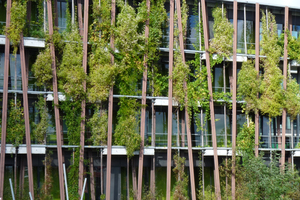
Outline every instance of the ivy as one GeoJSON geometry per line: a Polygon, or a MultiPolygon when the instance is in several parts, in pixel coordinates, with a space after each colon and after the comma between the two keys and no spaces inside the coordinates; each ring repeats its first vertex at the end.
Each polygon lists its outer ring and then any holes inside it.
{"type": "Polygon", "coordinates": [[[47,109],[46,100],[42,97],[44,96],[40,96],[38,100],[35,104],[36,109],[37,107],[38,113],[37,115],[39,116],[40,120],[38,124],[33,124],[32,128],[33,138],[37,140],[37,142],[41,144],[46,142],[45,140],[44,142],[47,132],[47,131],[49,124],[49,119],[47,109]]]}
{"type": "Polygon", "coordinates": [[[42,190],[40,195],[39,196],[40,199],[43,200],[52,200],[53,198],[51,192],[53,185],[52,170],[52,166],[51,166],[53,159],[52,157],[51,157],[53,153],[54,152],[50,151],[46,153],[45,160],[43,160],[43,164],[45,165],[45,169],[46,173],[44,183],[41,190],[42,190]]]}
{"type": "Polygon", "coordinates": [[[257,71],[255,70],[253,61],[250,60],[246,62],[243,62],[242,67],[238,75],[238,82],[237,80],[238,87],[237,94],[238,98],[243,99],[245,100],[246,104],[245,103],[244,109],[246,110],[246,114],[247,114],[251,111],[253,111],[258,112],[259,102],[257,95],[259,92],[260,85],[260,81],[257,77],[257,71]]]}
{"type": "Polygon", "coordinates": [[[217,53],[219,56],[227,58],[232,54],[233,36],[233,32],[234,30],[232,25],[226,17],[226,9],[224,8],[222,12],[222,8],[216,7],[212,10],[212,14],[214,19],[214,23],[213,27],[214,37],[211,41],[209,49],[210,53],[217,53]]]}
{"type": "Polygon", "coordinates": [[[9,107],[10,107],[8,115],[7,128],[7,143],[11,143],[12,144],[16,147],[23,143],[23,139],[25,134],[25,125],[24,114],[24,110],[21,106],[21,103],[18,99],[15,104],[15,102],[14,99],[11,99],[9,107]]]}
{"type": "Polygon", "coordinates": [[[28,34],[28,36],[39,38],[43,38],[45,37],[44,26],[44,1],[42,0],[31,0],[32,3],[35,2],[37,10],[35,11],[37,12],[32,14],[37,14],[36,18],[34,21],[32,15],[30,21],[27,21],[26,27],[25,34],[28,34]]]}
{"type": "Polygon", "coordinates": [[[175,184],[173,195],[173,199],[176,200],[185,200],[189,199],[187,188],[188,186],[188,177],[185,172],[185,158],[183,157],[181,157],[177,154],[175,154],[173,158],[175,166],[173,170],[174,174],[175,172],[175,177],[177,177],[177,180],[175,184]]]}
{"type": "Polygon", "coordinates": [[[108,118],[107,111],[101,110],[99,112],[99,107],[96,107],[93,115],[89,120],[87,123],[87,125],[91,130],[91,134],[90,141],[94,142],[93,143],[93,145],[106,145],[107,141],[107,136],[108,124],[107,122],[108,118]]]}
{"type": "Polygon", "coordinates": [[[68,183],[69,189],[68,187],[69,197],[71,199],[79,199],[80,197],[78,193],[78,186],[79,172],[78,174],[79,168],[80,150],[81,149],[77,148],[76,149],[73,156],[72,157],[73,160],[70,160],[71,164],[72,163],[68,168],[68,173],[67,171],[68,177],[67,175],[68,183]]]}
{"type": "Polygon", "coordinates": [[[27,0],[16,0],[12,1],[10,16],[11,14],[10,25],[9,27],[6,27],[6,34],[12,44],[13,50],[13,54],[15,54],[16,55],[20,41],[20,35],[23,31],[26,23],[27,5],[27,0]]]}
{"type": "Polygon", "coordinates": [[[267,57],[261,59],[263,64],[264,71],[263,78],[260,88],[261,94],[259,105],[261,110],[263,114],[268,114],[270,118],[280,116],[283,108],[283,90],[282,85],[283,76],[281,71],[278,66],[281,52],[281,48],[278,44],[278,38],[277,27],[275,19],[275,16],[268,12],[268,17],[263,11],[262,16],[262,36],[261,45],[262,49],[261,53],[267,57]]]}

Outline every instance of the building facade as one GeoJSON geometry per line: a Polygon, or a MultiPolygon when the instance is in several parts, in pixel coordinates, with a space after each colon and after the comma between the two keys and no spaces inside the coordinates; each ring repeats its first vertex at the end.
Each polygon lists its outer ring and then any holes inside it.
{"type": "MultiPolygon", "coordinates": [[[[185,2],[163,1],[80,1],[49,1],[28,1],[0,0],[0,72],[0,90],[2,122],[0,172],[0,199],[11,199],[12,188],[16,196],[28,199],[29,192],[34,200],[45,194],[54,199],[66,199],[70,192],[70,198],[85,195],[86,199],[98,199],[105,194],[107,199],[126,199],[128,195],[141,199],[149,191],[155,191],[163,199],[170,199],[176,177],[172,170],[174,166],[173,156],[177,154],[186,158],[185,165],[189,175],[189,199],[196,199],[196,191],[200,188],[199,179],[205,187],[213,186],[218,191],[219,174],[215,168],[236,153],[236,137],[247,120],[243,107],[245,100],[237,98],[238,76],[244,62],[252,60],[259,75],[264,73],[260,61],[263,57],[260,43],[263,39],[262,12],[268,11],[275,16],[278,39],[288,28],[292,37],[298,39],[300,32],[300,7],[296,1],[277,1],[189,0],[185,2]],[[228,57],[215,64],[210,63],[217,59],[209,49],[214,33],[214,20],[213,11],[215,7],[221,7],[233,28],[233,44],[228,57]],[[192,83],[200,79],[203,67],[207,70],[205,75],[204,96],[198,96],[197,108],[188,103],[192,83]],[[24,17],[24,25],[16,42],[8,27],[14,27],[13,31],[20,31],[13,26],[23,21],[16,16],[24,17]],[[190,72],[180,79],[180,71],[176,71],[178,66],[187,66],[190,72]],[[8,184],[10,177],[13,182],[12,187],[8,184]],[[44,183],[50,182],[49,175],[52,181],[51,186],[44,183]],[[183,84],[178,88],[176,81],[183,84]],[[147,8],[144,12],[138,8],[147,8]],[[217,99],[212,95],[219,95],[217,99]]],[[[300,161],[299,139],[300,133],[300,121],[299,114],[294,118],[282,107],[280,115],[275,117],[259,112],[250,111],[250,117],[255,126],[255,153],[263,152],[266,162],[270,162],[273,152],[282,153],[284,161],[296,166],[300,161]]],[[[300,83],[299,61],[291,59],[287,52],[287,40],[283,39],[282,53],[278,66],[286,80],[291,77],[300,83]]],[[[287,88],[283,80],[283,89],[287,88]]]]}

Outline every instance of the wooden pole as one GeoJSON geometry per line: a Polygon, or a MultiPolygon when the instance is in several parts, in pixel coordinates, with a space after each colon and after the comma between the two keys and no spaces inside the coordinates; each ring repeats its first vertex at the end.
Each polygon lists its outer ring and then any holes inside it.
{"type": "Polygon", "coordinates": [[[21,32],[20,43],[20,49],[21,67],[22,79],[23,99],[24,112],[25,126],[26,141],[27,157],[28,179],[29,181],[29,192],[31,192],[32,198],[33,200],[34,198],[34,190],[33,173],[32,162],[31,145],[30,128],[29,113],[28,98],[27,89],[28,91],[27,84],[26,64],[25,61],[25,55],[24,42],[23,35],[21,32]]]}
{"type": "MultiPolygon", "coordinates": [[[[255,68],[257,72],[257,78],[259,78],[259,55],[260,47],[259,42],[260,44],[259,38],[260,18],[259,20],[260,14],[259,16],[260,10],[259,11],[260,6],[259,3],[256,3],[255,8],[255,68]]],[[[258,110],[255,110],[255,156],[258,157],[259,139],[259,114],[258,110]]],[[[257,93],[257,99],[258,97],[259,93],[258,95],[257,93]]]]}
{"type": "Polygon", "coordinates": [[[167,180],[166,199],[170,200],[171,192],[171,174],[172,148],[171,150],[172,144],[172,87],[172,81],[171,76],[172,78],[173,64],[173,56],[174,28],[174,0],[170,0],[170,17],[169,30],[170,28],[169,37],[169,78],[168,99],[168,133],[167,162],[167,180]]]}
{"type": "MultiPolygon", "coordinates": [[[[84,165],[83,160],[84,162],[84,155],[85,135],[85,122],[86,104],[85,99],[83,99],[81,105],[81,119],[82,117],[81,124],[80,143],[80,151],[79,170],[79,184],[78,191],[79,195],[81,195],[83,186],[83,181],[84,165]]],[[[84,2],[84,24],[83,43],[83,68],[85,73],[87,73],[87,52],[88,48],[87,44],[88,40],[88,14],[89,2],[90,1],[86,0],[84,2]]],[[[86,81],[83,82],[84,91],[86,91],[86,81]]]]}
{"type": "MultiPolygon", "coordinates": [[[[287,49],[288,42],[287,37],[287,31],[289,28],[289,21],[288,23],[289,17],[289,9],[286,5],[285,10],[285,25],[284,44],[284,53],[283,72],[283,77],[284,75],[283,82],[283,86],[284,90],[286,90],[287,84],[287,67],[288,63],[287,56],[288,58],[287,49]]],[[[285,146],[286,140],[285,136],[286,130],[286,118],[287,112],[285,108],[283,109],[282,120],[282,138],[281,157],[281,166],[284,171],[285,159],[285,146]]]]}
{"type": "MultiPolygon", "coordinates": [[[[106,199],[110,199],[111,173],[111,161],[112,141],[112,128],[113,108],[113,85],[110,89],[109,93],[108,110],[108,131],[107,150],[107,166],[106,185],[106,199]]],[[[114,26],[115,22],[115,14],[116,10],[115,5],[115,0],[112,0],[111,21],[111,25],[114,26]]],[[[114,50],[114,36],[112,32],[111,34],[110,41],[111,49],[114,50]]],[[[113,66],[114,62],[114,56],[115,55],[111,54],[111,63],[113,66]]]]}
{"type": "MultiPolygon", "coordinates": [[[[54,107],[55,119],[56,134],[57,140],[57,149],[59,177],[60,195],[60,199],[63,200],[65,199],[64,181],[63,172],[63,168],[62,147],[62,130],[60,124],[60,120],[59,109],[58,104],[59,106],[58,96],[57,79],[56,70],[55,49],[53,42],[52,40],[50,43],[50,50],[52,62],[52,66],[53,84],[54,107]]],[[[49,34],[50,38],[53,37],[53,30],[52,11],[52,7],[51,0],[47,0],[48,18],[49,34]]]]}
{"type": "Polygon", "coordinates": [[[214,174],[215,192],[218,200],[221,200],[220,182],[219,171],[219,166],[217,150],[217,140],[216,136],[215,119],[214,104],[213,99],[212,84],[211,71],[209,55],[208,48],[209,50],[209,40],[208,27],[207,16],[205,0],[201,0],[202,8],[203,23],[204,37],[205,49],[206,59],[207,75],[208,87],[210,99],[209,98],[210,107],[211,127],[212,137],[214,156],[214,169],[215,167],[214,174]]]}
{"type": "Polygon", "coordinates": [[[82,0],[77,0],[78,15],[78,24],[80,35],[82,36],[84,31],[83,30],[82,15],[82,0]]]}
{"type": "Polygon", "coordinates": [[[233,85],[232,104],[232,172],[231,181],[232,189],[232,200],[236,199],[235,198],[235,175],[236,149],[236,145],[237,125],[237,115],[236,111],[237,111],[236,97],[237,83],[236,79],[237,75],[237,30],[238,32],[237,25],[237,2],[236,0],[234,1],[233,16],[234,33],[233,38],[233,81],[232,79],[233,85]]]}
{"type": "MultiPolygon", "coordinates": [[[[5,42],[5,48],[4,73],[3,94],[2,116],[2,128],[1,143],[1,147],[0,168],[0,198],[3,199],[4,180],[5,160],[5,153],[6,139],[7,119],[7,113],[8,93],[8,85],[9,71],[10,51],[10,42],[7,36],[6,35],[5,42]]],[[[10,26],[10,18],[11,0],[7,0],[6,24],[6,28],[10,26]]]]}
{"type": "Polygon", "coordinates": [[[93,155],[92,151],[89,151],[90,165],[90,170],[89,168],[90,174],[90,186],[91,196],[91,200],[95,200],[95,192],[94,177],[94,162],[93,155]]]}
{"type": "MultiPolygon", "coordinates": [[[[147,52],[146,52],[144,56],[144,68],[142,86],[142,100],[141,119],[141,130],[140,134],[141,138],[140,150],[139,157],[139,166],[138,171],[139,169],[138,176],[138,200],[140,200],[142,196],[142,185],[143,171],[144,151],[144,143],[145,131],[145,127],[146,119],[145,121],[146,109],[146,102],[147,82],[147,71],[148,67],[147,60],[148,59],[147,52]]],[[[150,5],[150,0],[147,0],[146,2],[148,13],[148,17],[146,21],[145,34],[146,42],[146,46],[148,42],[149,32],[149,25],[150,5]]]]}
{"type": "MultiPolygon", "coordinates": [[[[191,194],[192,200],[196,200],[196,194],[195,183],[193,158],[192,145],[192,141],[190,127],[190,120],[188,112],[188,108],[187,89],[187,84],[185,79],[184,84],[184,85],[183,85],[185,93],[185,110],[186,126],[187,132],[188,148],[189,166],[190,174],[191,194]]],[[[176,1],[177,13],[178,20],[179,36],[179,41],[182,59],[183,63],[185,64],[184,44],[183,41],[183,32],[181,14],[181,8],[180,1],[178,0],[176,1]]]]}

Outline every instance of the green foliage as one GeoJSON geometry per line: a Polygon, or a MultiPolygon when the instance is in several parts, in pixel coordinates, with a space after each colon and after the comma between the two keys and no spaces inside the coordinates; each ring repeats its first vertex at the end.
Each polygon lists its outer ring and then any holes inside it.
{"type": "Polygon", "coordinates": [[[44,140],[46,136],[49,123],[48,110],[47,112],[46,100],[42,97],[44,96],[40,96],[38,102],[35,103],[35,105],[38,111],[38,115],[40,120],[38,124],[34,124],[32,128],[33,138],[36,139],[39,144],[41,144],[45,142],[44,140]]]}
{"type": "Polygon", "coordinates": [[[300,112],[300,96],[299,85],[295,79],[293,79],[289,78],[287,81],[287,87],[285,93],[285,102],[284,104],[288,114],[294,120],[300,112]]]}
{"type": "Polygon", "coordinates": [[[250,155],[254,155],[253,151],[255,144],[255,124],[252,122],[250,122],[248,126],[247,123],[244,123],[243,127],[239,133],[238,132],[237,141],[237,147],[239,152],[243,155],[245,154],[250,155]]]}
{"type": "MultiPolygon", "coordinates": [[[[186,105],[185,100],[186,92],[187,92],[184,86],[188,80],[188,76],[190,72],[190,68],[189,67],[182,58],[182,56],[178,46],[179,42],[179,34],[178,23],[177,26],[175,25],[174,32],[174,40],[177,45],[176,44],[177,47],[174,53],[174,65],[172,74],[173,92],[173,96],[175,100],[179,103],[182,108],[186,105]]],[[[182,25],[183,33],[187,32],[186,31],[187,21],[187,10],[186,1],[184,0],[182,3],[181,9],[182,25]]],[[[176,25],[177,19],[177,13],[175,16],[175,23],[176,25]]]]}
{"type": "Polygon", "coordinates": [[[65,101],[60,102],[59,106],[60,108],[63,112],[64,113],[63,118],[67,127],[68,143],[70,145],[79,145],[80,141],[80,133],[81,129],[80,126],[82,118],[81,117],[81,102],[79,101],[71,101],[69,98],[65,101]]]}
{"type": "Polygon", "coordinates": [[[188,177],[185,172],[185,158],[183,157],[181,157],[177,154],[175,154],[173,159],[175,164],[175,168],[174,166],[173,171],[175,173],[175,177],[177,177],[177,180],[175,184],[173,195],[173,199],[176,200],[180,200],[189,199],[187,188],[188,186],[188,177]]]}
{"type": "Polygon", "coordinates": [[[238,75],[238,82],[237,80],[238,88],[238,94],[237,94],[240,99],[244,99],[246,103],[245,106],[246,114],[247,114],[251,111],[257,111],[258,109],[258,99],[257,95],[259,92],[260,85],[260,81],[257,77],[257,71],[255,70],[253,61],[246,61],[248,62],[243,62],[242,67],[238,75]]]}
{"type": "Polygon", "coordinates": [[[138,130],[139,124],[139,120],[136,119],[139,115],[138,108],[138,104],[136,100],[135,99],[121,98],[119,104],[120,108],[118,111],[117,117],[118,119],[118,123],[115,130],[114,137],[115,142],[117,145],[121,145],[126,147],[127,153],[127,155],[130,159],[133,155],[134,151],[139,149],[141,140],[138,130]]]}
{"type": "Polygon", "coordinates": [[[17,147],[21,144],[23,144],[23,140],[25,133],[25,125],[24,114],[24,110],[21,106],[21,102],[18,100],[16,101],[16,105],[14,99],[11,99],[9,107],[10,107],[8,115],[7,128],[7,143],[10,143],[17,147]]]}
{"type": "Polygon", "coordinates": [[[43,163],[45,166],[46,173],[44,183],[41,190],[41,194],[39,196],[40,199],[43,200],[52,200],[53,198],[51,192],[53,185],[52,170],[52,166],[51,166],[53,159],[51,156],[52,156],[53,152],[51,151],[46,153],[45,160],[44,159],[43,163]]]}
{"type": "Polygon", "coordinates": [[[268,114],[270,118],[282,115],[281,114],[283,106],[283,89],[281,85],[282,84],[283,76],[281,71],[278,66],[281,52],[281,48],[278,44],[278,40],[277,27],[275,19],[275,16],[268,12],[267,18],[265,14],[266,13],[262,13],[262,38],[261,45],[262,49],[261,53],[267,57],[261,59],[263,63],[264,70],[263,79],[260,88],[261,94],[260,103],[259,101],[260,109],[263,114],[268,114]]]}
{"type": "Polygon", "coordinates": [[[148,42],[146,45],[146,49],[148,69],[148,78],[151,88],[153,88],[153,96],[160,96],[163,92],[167,90],[168,86],[168,76],[162,74],[158,72],[158,61],[160,57],[159,46],[160,48],[163,33],[162,30],[166,23],[167,18],[167,14],[164,6],[165,0],[151,0],[151,6],[149,18],[149,33],[148,42]]]}
{"type": "Polygon", "coordinates": [[[85,97],[85,93],[84,89],[83,84],[87,77],[82,66],[83,53],[83,49],[81,37],[78,30],[77,26],[73,25],[70,32],[64,32],[64,39],[67,41],[64,47],[61,61],[57,75],[58,76],[59,84],[60,89],[73,98],[73,100],[79,99],[83,99],[85,97]]]}
{"type": "Polygon", "coordinates": [[[67,176],[68,182],[68,186],[69,198],[72,199],[79,199],[80,197],[78,193],[78,183],[79,175],[78,170],[79,172],[79,167],[80,149],[78,148],[77,147],[70,161],[72,163],[68,168],[67,176]],[[74,163],[73,161],[74,159],[74,163]]]}
{"type": "Polygon", "coordinates": [[[107,137],[108,125],[107,121],[108,119],[107,111],[105,110],[99,110],[99,107],[96,107],[93,115],[89,120],[87,123],[87,125],[91,130],[91,134],[90,141],[94,142],[93,143],[93,145],[106,145],[107,141],[107,137]]]}
{"type": "Polygon", "coordinates": [[[114,84],[116,73],[117,73],[116,66],[111,64],[111,53],[106,50],[111,48],[109,46],[110,36],[112,33],[112,28],[110,23],[110,17],[111,1],[107,0],[101,2],[101,8],[97,0],[93,4],[93,14],[94,20],[90,27],[90,42],[92,47],[91,52],[89,59],[90,72],[88,82],[88,90],[87,94],[89,101],[94,102],[100,101],[104,101],[108,98],[109,90],[114,84]]]}
{"type": "Polygon", "coordinates": [[[224,7],[222,15],[222,8],[216,7],[215,7],[212,12],[212,13],[214,20],[213,30],[214,34],[214,38],[211,40],[210,47],[209,51],[212,53],[217,53],[219,56],[228,58],[232,53],[233,37],[233,27],[231,23],[229,21],[226,16],[226,10],[224,7]]]}
{"type": "Polygon", "coordinates": [[[37,86],[46,86],[46,88],[52,88],[52,77],[53,79],[52,70],[52,61],[51,57],[50,48],[49,44],[47,44],[44,50],[40,51],[35,62],[32,67],[32,70],[34,74],[34,78],[35,76],[37,80],[37,83],[36,81],[37,86]]]}
{"type": "Polygon", "coordinates": [[[37,11],[34,14],[38,15],[36,16],[32,16],[31,14],[31,20],[26,22],[28,23],[25,25],[27,26],[25,31],[28,36],[33,37],[39,38],[43,38],[45,37],[44,26],[44,1],[42,0],[31,0],[32,4],[31,5],[35,2],[36,6],[37,9],[33,11],[37,11]]]}
{"type": "Polygon", "coordinates": [[[23,31],[26,23],[27,3],[27,0],[14,0],[16,1],[12,1],[11,9],[11,13],[10,26],[8,27],[6,27],[6,34],[12,44],[13,48],[13,54],[16,54],[18,49],[18,46],[20,42],[20,35],[23,31]]]}

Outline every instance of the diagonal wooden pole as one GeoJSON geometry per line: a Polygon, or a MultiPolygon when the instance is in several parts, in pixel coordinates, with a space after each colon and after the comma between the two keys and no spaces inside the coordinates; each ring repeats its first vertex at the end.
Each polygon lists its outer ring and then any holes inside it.
{"type": "MultiPolygon", "coordinates": [[[[80,150],[79,169],[79,178],[78,191],[79,195],[81,195],[83,186],[83,182],[84,164],[84,155],[85,135],[85,123],[86,103],[85,99],[83,99],[81,105],[81,119],[82,117],[81,124],[80,143],[80,150]]],[[[83,68],[85,73],[87,73],[87,55],[88,45],[87,47],[88,39],[88,14],[89,2],[90,1],[86,0],[84,2],[84,23],[83,42],[83,68]]],[[[85,92],[86,90],[86,82],[85,80],[83,84],[84,90],[85,92]]]]}
{"type": "MultiPolygon", "coordinates": [[[[140,150],[139,157],[139,166],[138,171],[139,169],[138,176],[138,200],[140,200],[142,196],[142,185],[143,173],[144,153],[144,139],[145,135],[146,111],[146,102],[147,82],[147,71],[148,67],[147,60],[147,51],[144,56],[144,68],[142,86],[142,99],[141,118],[141,130],[140,134],[141,138],[140,150]]],[[[145,33],[146,43],[145,43],[147,46],[149,34],[149,25],[150,5],[150,0],[147,0],[146,2],[148,13],[148,18],[146,21],[145,33]]]]}
{"type": "Polygon", "coordinates": [[[234,28],[233,41],[233,82],[232,103],[232,175],[231,177],[232,193],[231,195],[233,200],[235,199],[235,185],[236,187],[235,180],[235,175],[236,149],[236,145],[237,125],[237,117],[236,113],[237,109],[236,99],[237,81],[236,82],[237,72],[237,30],[238,32],[237,25],[237,2],[236,0],[232,3],[234,4],[233,11],[233,24],[234,28]]]}
{"type": "Polygon", "coordinates": [[[23,35],[21,32],[20,43],[20,49],[21,69],[22,78],[23,98],[24,113],[25,125],[26,140],[27,156],[27,165],[28,173],[29,187],[29,191],[32,195],[32,199],[34,199],[34,187],[33,176],[32,159],[31,146],[30,127],[29,114],[28,97],[27,90],[28,92],[27,83],[27,77],[25,60],[25,56],[24,43],[23,35]]]}
{"type": "Polygon", "coordinates": [[[208,50],[209,48],[209,40],[208,27],[207,16],[205,0],[201,0],[202,9],[204,37],[205,49],[206,60],[207,74],[208,87],[210,99],[209,98],[210,107],[211,127],[212,138],[214,157],[214,169],[215,167],[214,173],[215,193],[218,200],[221,200],[220,182],[219,171],[219,166],[217,150],[217,140],[216,136],[215,119],[214,104],[213,99],[211,71],[210,62],[210,58],[208,50]]]}
{"type": "MultiPolygon", "coordinates": [[[[288,65],[287,56],[288,58],[287,49],[288,42],[287,35],[287,31],[289,28],[289,21],[288,23],[289,17],[289,9],[286,5],[285,10],[285,25],[284,44],[284,53],[283,72],[283,76],[284,74],[283,83],[283,89],[286,90],[287,84],[287,63],[288,65]]],[[[286,140],[285,136],[286,130],[286,120],[287,112],[285,108],[283,109],[282,120],[282,138],[281,157],[281,166],[283,171],[285,167],[285,146],[286,140]]]]}
{"type": "MultiPolygon", "coordinates": [[[[185,99],[185,112],[186,128],[187,132],[188,148],[189,166],[190,174],[191,194],[192,200],[196,200],[196,193],[195,185],[194,168],[193,158],[192,145],[192,141],[190,127],[190,120],[188,112],[188,108],[187,89],[187,84],[185,79],[184,83],[185,99]]],[[[185,55],[184,50],[183,35],[182,22],[181,13],[181,9],[180,0],[177,0],[176,2],[177,14],[178,21],[179,35],[179,41],[182,59],[182,60],[185,65],[185,55]]]]}
{"type": "Polygon", "coordinates": [[[170,28],[169,37],[169,75],[168,102],[168,133],[167,162],[167,180],[166,199],[170,200],[171,184],[171,174],[172,148],[171,150],[172,142],[172,90],[172,78],[173,66],[173,52],[174,32],[174,0],[170,0],[170,17],[169,30],[170,28]]]}
{"type": "MultiPolygon", "coordinates": [[[[255,8],[255,68],[257,72],[257,78],[259,78],[259,54],[260,48],[259,43],[260,45],[259,37],[261,36],[259,36],[260,18],[259,20],[260,15],[260,11],[259,9],[260,7],[258,3],[256,3],[255,8]]],[[[259,139],[259,112],[257,109],[255,112],[255,156],[258,157],[259,139]]],[[[257,94],[257,97],[259,97],[259,94],[257,94]]]]}
{"type": "MultiPolygon", "coordinates": [[[[54,107],[55,119],[55,123],[57,142],[57,149],[59,177],[60,195],[60,199],[63,200],[65,199],[64,181],[63,172],[63,168],[62,147],[62,131],[60,123],[60,118],[58,104],[59,104],[58,97],[57,78],[56,67],[55,52],[55,48],[52,40],[49,45],[50,45],[50,50],[52,62],[52,66],[53,84],[54,107]]],[[[53,36],[53,26],[52,11],[52,7],[51,0],[47,0],[48,18],[49,34],[51,39],[53,36]]]]}
{"type": "MultiPolygon", "coordinates": [[[[112,137],[112,128],[113,108],[113,85],[110,89],[109,93],[108,110],[108,123],[107,150],[107,165],[106,184],[106,199],[109,200],[110,198],[111,175],[111,165],[112,137]]],[[[111,25],[114,26],[115,24],[115,17],[116,7],[115,9],[116,4],[115,0],[112,0],[111,6],[111,25]]],[[[112,32],[111,31],[110,44],[111,48],[114,52],[114,36],[112,32]]],[[[115,55],[111,54],[111,63],[113,66],[114,62],[114,56],[115,55]]]]}
{"type": "MultiPolygon", "coordinates": [[[[5,46],[4,75],[3,91],[2,118],[2,128],[1,143],[0,170],[0,198],[3,199],[4,180],[5,160],[5,153],[6,139],[7,119],[7,113],[8,93],[8,86],[9,70],[10,50],[10,42],[7,36],[6,35],[5,42],[5,46]]],[[[6,28],[10,26],[10,18],[11,0],[7,0],[6,24],[6,28]]]]}

